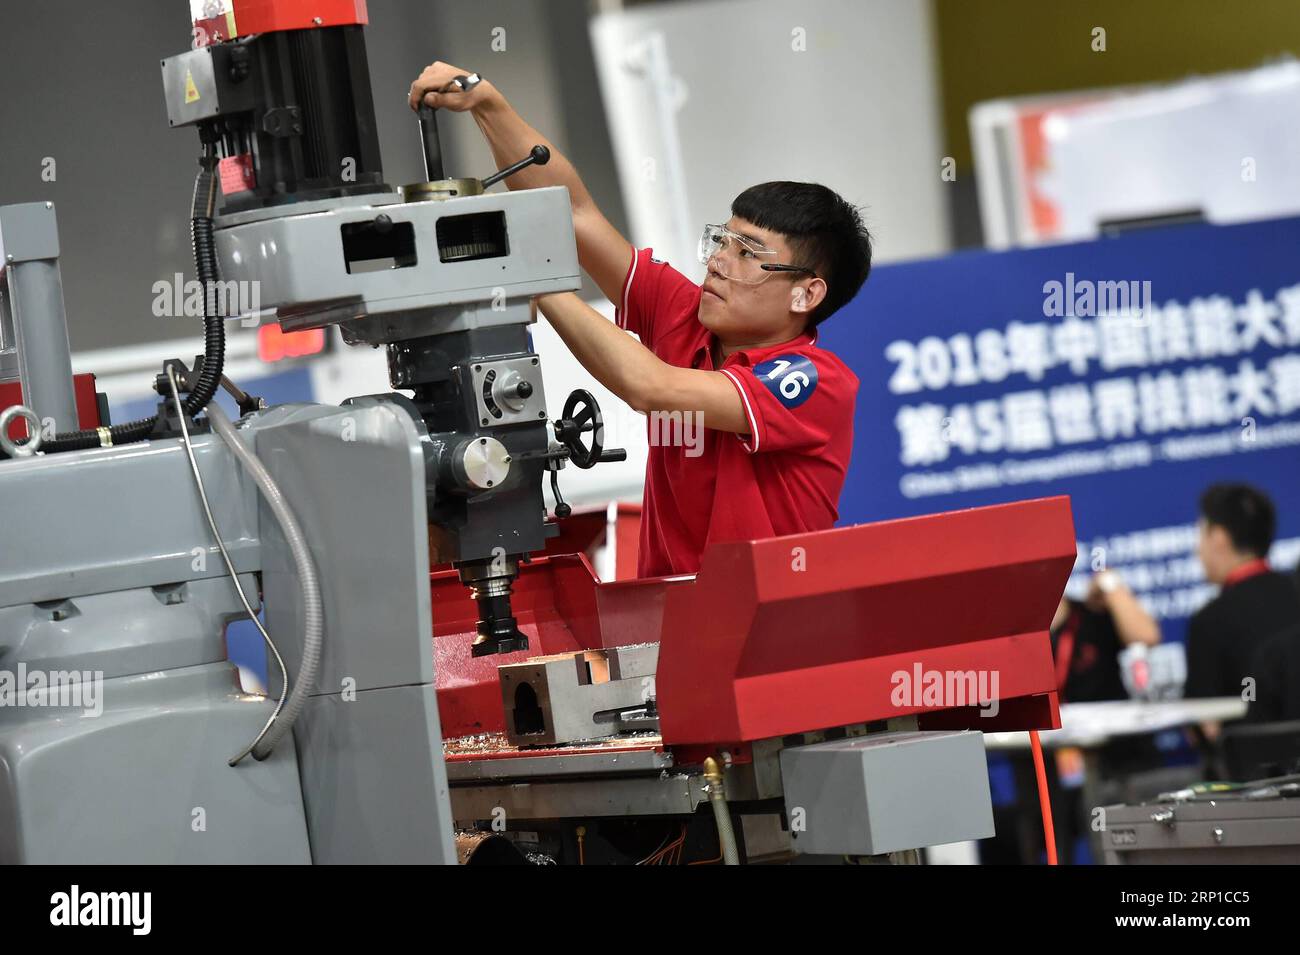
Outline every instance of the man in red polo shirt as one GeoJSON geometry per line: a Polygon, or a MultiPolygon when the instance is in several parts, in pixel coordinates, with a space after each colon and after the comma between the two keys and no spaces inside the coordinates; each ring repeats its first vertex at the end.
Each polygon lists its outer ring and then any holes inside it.
{"type": "Polygon", "coordinates": [[[548,165],[527,167],[506,181],[511,189],[561,185],[569,189],[580,264],[616,306],[617,328],[571,293],[540,297],[539,308],[584,367],[610,391],[650,418],[650,442],[638,567],[641,576],[695,573],[707,543],[762,538],[830,528],[836,519],[838,500],[851,454],[856,377],[835,355],[816,346],[816,326],[853,298],[869,274],[872,245],[857,210],[830,189],[811,183],[769,182],[745,190],[733,201],[728,221],[703,227],[699,253],[709,272],[700,287],[645,249],[635,250],[602,215],[570,162],[516,113],[486,79],[467,91],[455,90],[453,80],[467,71],[435,62],[412,85],[409,104],[471,112],[502,167],[542,142],[552,150],[548,165]],[[662,442],[664,415],[670,421],[702,426],[703,441],[662,442]]]}

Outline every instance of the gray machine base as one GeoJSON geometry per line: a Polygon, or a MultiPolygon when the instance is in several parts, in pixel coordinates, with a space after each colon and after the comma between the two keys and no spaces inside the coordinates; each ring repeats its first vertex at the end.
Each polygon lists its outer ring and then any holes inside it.
{"type": "Polygon", "coordinates": [[[33,862],[45,864],[304,863],[311,862],[294,748],[284,746],[262,763],[248,759],[235,769],[226,764],[262,727],[273,705],[265,699],[240,692],[235,668],[227,662],[103,681],[103,713],[85,716],[54,708],[0,708],[0,865],[33,862]]]}

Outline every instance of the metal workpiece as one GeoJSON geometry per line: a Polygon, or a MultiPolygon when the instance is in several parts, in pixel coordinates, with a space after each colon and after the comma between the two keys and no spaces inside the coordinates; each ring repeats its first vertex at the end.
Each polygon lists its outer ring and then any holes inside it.
{"type": "Polygon", "coordinates": [[[866,856],[994,836],[993,815],[982,734],[972,730],[955,731],[887,732],[784,748],[779,756],[785,805],[794,849],[800,853],[866,856]]]}
{"type": "Polygon", "coordinates": [[[506,718],[506,736],[513,745],[528,746],[563,744],[658,728],[654,676],[658,653],[658,644],[647,644],[541,657],[499,668],[502,700],[506,718]]]}
{"type": "Polygon", "coordinates": [[[23,401],[42,422],[53,422],[52,432],[76,430],[78,423],[59,261],[60,250],[53,202],[34,202],[0,207],[0,343],[0,380],[16,378],[22,382],[23,401]]]}

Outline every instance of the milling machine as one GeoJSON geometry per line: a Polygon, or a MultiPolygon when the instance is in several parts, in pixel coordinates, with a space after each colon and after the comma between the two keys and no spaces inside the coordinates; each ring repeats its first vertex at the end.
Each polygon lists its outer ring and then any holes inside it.
{"type": "Polygon", "coordinates": [[[217,0],[192,4],[195,49],[161,61],[169,123],[196,128],[202,149],[191,218],[196,272],[204,287],[205,353],[191,365],[173,358],[157,377],[158,414],[110,426],[86,376],[70,375],[53,208],[45,202],[0,208],[0,244],[7,258],[0,324],[0,374],[23,399],[0,400],[0,497],[7,545],[0,553],[0,672],[24,675],[21,705],[0,708],[0,862],[456,862],[455,830],[473,861],[680,861],[689,851],[731,862],[792,854],[877,856],[992,834],[981,730],[1058,726],[1048,625],[1076,551],[1067,501],[1056,499],[711,548],[697,577],[601,583],[582,556],[538,556],[555,530],[541,490],[548,475],[563,520],[557,471],[622,458],[602,445],[601,411],[590,394],[576,390],[552,421],[529,337],[533,296],[580,287],[570,205],[562,187],[489,194],[484,189],[548,155],[544,145],[485,180],[445,178],[434,113],[419,116],[428,181],[394,189],[383,181],[367,71],[362,0],[217,0]],[[336,325],[347,343],[386,348],[392,393],[353,398],[338,407],[305,403],[266,407],[223,375],[224,322],[246,315],[223,308],[226,283],[256,283],[262,319],[291,331],[336,325]],[[272,663],[269,695],[244,694],[223,647],[226,624],[259,611],[272,663]],[[896,675],[997,673],[991,694],[898,697],[896,675]],[[211,398],[225,386],[243,415],[232,424],[211,398]]]}

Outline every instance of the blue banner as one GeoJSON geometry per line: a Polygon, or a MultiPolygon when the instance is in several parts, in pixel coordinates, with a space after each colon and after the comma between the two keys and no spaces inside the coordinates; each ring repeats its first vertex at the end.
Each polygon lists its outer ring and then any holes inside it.
{"type": "Polygon", "coordinates": [[[1072,590],[1102,566],[1119,572],[1161,623],[1165,640],[1183,640],[1188,616],[1212,596],[1195,553],[1198,497],[1210,482],[1236,479],[1258,485],[1273,497],[1280,517],[1273,566],[1292,569],[1300,550],[1300,217],[1229,226],[1193,225],[1152,230],[1094,242],[1015,251],[959,253],[943,259],[879,266],[857,299],[826,324],[819,343],[837,353],[860,377],[853,460],[839,510],[841,523],[850,524],[1057,494],[1071,496],[1080,550],[1072,590]]]}

